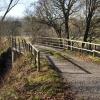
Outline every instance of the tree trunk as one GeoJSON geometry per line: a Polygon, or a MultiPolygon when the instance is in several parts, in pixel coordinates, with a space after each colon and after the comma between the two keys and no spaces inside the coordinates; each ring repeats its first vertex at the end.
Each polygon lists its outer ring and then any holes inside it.
{"type": "MultiPolygon", "coordinates": [[[[89,37],[90,25],[91,25],[92,13],[90,13],[87,18],[86,21],[87,19],[86,24],[86,28],[83,40],[85,42],[87,42],[88,37],[89,37]]],[[[82,44],[82,48],[84,48],[85,44],[83,42],[82,44]]]]}
{"type": "Polygon", "coordinates": [[[90,21],[88,21],[86,27],[86,28],[84,36],[84,40],[83,38],[84,42],[87,42],[89,32],[90,28],[90,21]]]}
{"type": "Polygon", "coordinates": [[[5,18],[10,9],[11,3],[12,5],[13,0],[10,0],[10,2],[5,13],[4,14],[1,20],[3,23],[3,21],[5,18]]]}
{"type": "MultiPolygon", "coordinates": [[[[69,39],[69,27],[68,23],[69,17],[66,17],[65,20],[65,30],[66,38],[69,39]]],[[[68,49],[69,50],[70,50],[70,46],[69,48],[70,44],[70,41],[68,41],[68,46],[69,44],[68,49]]]]}
{"type": "MultiPolygon", "coordinates": [[[[56,31],[58,38],[61,38],[62,38],[61,29],[56,29],[56,31]]],[[[60,42],[60,47],[63,47],[63,43],[62,39],[60,39],[59,44],[60,42]]]]}
{"type": "Polygon", "coordinates": [[[69,18],[67,16],[65,19],[65,30],[66,38],[69,39],[69,27],[68,22],[69,18]]]}
{"type": "MultiPolygon", "coordinates": [[[[89,38],[89,42],[91,43],[92,42],[93,32],[92,32],[89,38]]],[[[92,45],[90,43],[89,48],[89,50],[92,50],[92,45]]]]}

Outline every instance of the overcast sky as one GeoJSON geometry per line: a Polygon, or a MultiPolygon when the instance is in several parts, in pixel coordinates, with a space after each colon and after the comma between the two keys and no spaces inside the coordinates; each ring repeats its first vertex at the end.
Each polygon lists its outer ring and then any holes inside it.
{"type": "MultiPolygon", "coordinates": [[[[7,16],[16,17],[16,18],[22,18],[25,15],[25,9],[30,5],[30,3],[37,1],[37,0],[20,0],[19,4],[16,5],[7,15],[7,16]]],[[[0,1],[3,1],[3,3],[5,3],[6,4],[7,3],[7,0],[0,0],[0,1]]],[[[4,14],[4,12],[0,12],[0,15],[3,15],[4,14]]],[[[4,5],[4,4],[1,4],[4,5]]],[[[9,0],[8,0],[9,1],[9,0]]]]}

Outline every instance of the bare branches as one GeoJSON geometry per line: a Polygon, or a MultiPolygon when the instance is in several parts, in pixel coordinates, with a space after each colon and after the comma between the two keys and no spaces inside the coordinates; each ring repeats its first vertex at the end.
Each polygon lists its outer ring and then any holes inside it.
{"type": "Polygon", "coordinates": [[[10,10],[18,4],[19,0],[10,0],[6,11],[3,16],[1,20],[2,21],[3,21],[10,10]]]}
{"type": "Polygon", "coordinates": [[[88,39],[91,26],[92,19],[94,15],[100,4],[100,1],[98,0],[87,0],[85,1],[86,5],[85,4],[86,8],[86,27],[84,37],[83,41],[84,40],[86,42],[87,42],[87,38],[88,39]]]}
{"type": "Polygon", "coordinates": [[[61,26],[63,22],[64,21],[60,21],[62,20],[60,19],[64,17],[62,16],[60,11],[55,7],[53,2],[51,1],[53,0],[42,0],[44,1],[39,1],[39,4],[37,8],[37,13],[36,14],[40,23],[42,23],[54,28],[59,38],[60,36],[61,38],[61,26]]]}

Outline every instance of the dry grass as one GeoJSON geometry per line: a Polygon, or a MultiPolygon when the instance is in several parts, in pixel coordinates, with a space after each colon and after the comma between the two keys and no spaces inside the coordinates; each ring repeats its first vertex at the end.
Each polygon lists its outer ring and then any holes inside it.
{"type": "Polygon", "coordinates": [[[76,57],[81,60],[88,62],[97,63],[95,64],[100,64],[100,57],[93,57],[93,55],[91,55],[83,53],[72,51],[68,51],[67,49],[67,53],[72,56],[76,57]]]}
{"type": "Polygon", "coordinates": [[[70,92],[70,86],[64,82],[63,83],[63,79],[59,76],[57,72],[56,72],[52,69],[50,67],[45,59],[42,59],[41,64],[41,72],[37,72],[35,67],[33,63],[32,65],[31,56],[29,55],[27,56],[18,58],[14,64],[14,67],[13,67],[11,72],[3,87],[0,90],[1,91],[3,91],[0,94],[0,100],[68,100],[74,100],[74,96],[71,96],[75,93],[70,92]]]}
{"type": "Polygon", "coordinates": [[[9,42],[5,39],[7,38],[2,38],[0,41],[0,54],[7,50],[10,46],[9,42]]]}

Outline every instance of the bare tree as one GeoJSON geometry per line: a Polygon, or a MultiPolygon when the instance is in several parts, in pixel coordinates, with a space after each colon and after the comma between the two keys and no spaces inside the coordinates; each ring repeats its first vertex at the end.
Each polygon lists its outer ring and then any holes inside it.
{"type": "Polygon", "coordinates": [[[8,13],[10,12],[12,8],[16,6],[18,4],[19,0],[10,0],[7,8],[6,11],[3,16],[1,20],[3,23],[3,21],[8,13]]]}
{"type": "MultiPolygon", "coordinates": [[[[100,0],[87,0],[85,1],[86,5],[85,4],[86,8],[86,27],[84,37],[83,41],[84,40],[86,43],[88,40],[89,34],[91,26],[92,19],[96,12],[96,11],[100,6],[100,0]]],[[[84,44],[83,45],[84,47],[84,44]]]]}
{"type": "MultiPolygon", "coordinates": [[[[2,29],[3,26],[2,26],[5,18],[6,16],[12,9],[13,8],[18,4],[19,0],[9,0],[9,2],[7,6],[6,10],[2,18],[1,17],[0,25],[1,23],[0,28],[0,35],[2,35],[2,31],[1,33],[2,29]]],[[[1,36],[0,38],[1,40],[1,36]]],[[[1,8],[1,10],[2,10],[2,9],[1,8]]]]}
{"type": "Polygon", "coordinates": [[[53,1],[55,5],[62,13],[64,23],[65,27],[65,34],[67,38],[68,40],[70,36],[69,31],[69,21],[70,15],[71,15],[76,12],[79,11],[80,5],[79,0],[53,0],[53,1]]]}
{"type": "Polygon", "coordinates": [[[61,32],[61,27],[63,23],[61,19],[61,14],[60,16],[59,12],[54,5],[52,1],[53,0],[42,0],[40,1],[39,1],[37,6],[36,9],[36,15],[38,19],[37,21],[43,24],[45,24],[49,26],[54,28],[56,32],[58,37],[61,38],[62,37],[61,32]]]}

